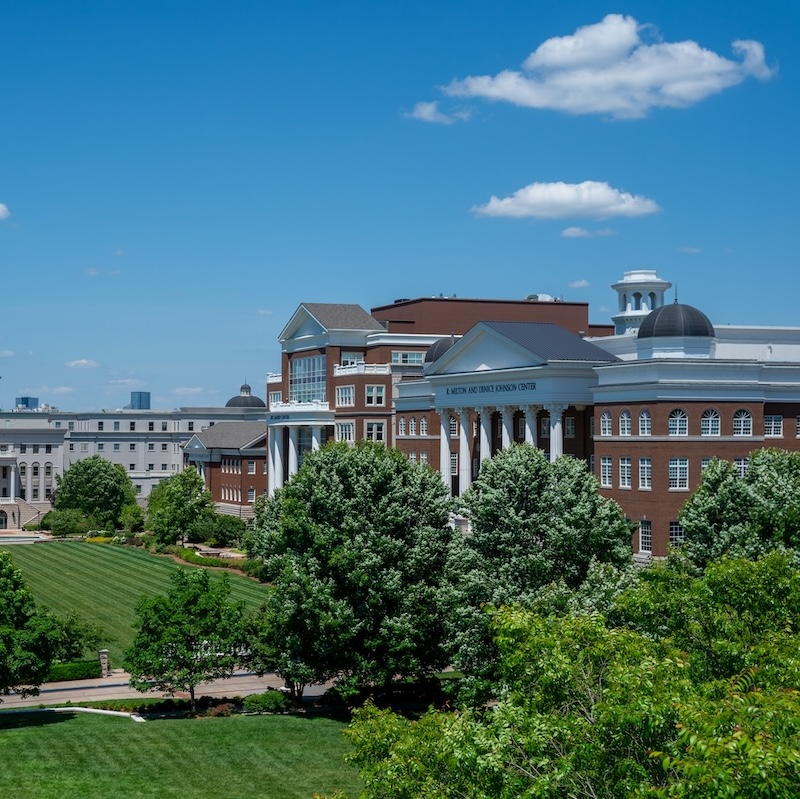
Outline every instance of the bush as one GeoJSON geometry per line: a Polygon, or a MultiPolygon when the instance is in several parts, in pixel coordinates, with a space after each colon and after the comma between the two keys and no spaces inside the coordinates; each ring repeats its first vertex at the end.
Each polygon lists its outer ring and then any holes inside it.
{"type": "Polygon", "coordinates": [[[207,717],[227,717],[232,715],[235,711],[235,704],[228,702],[223,702],[225,703],[216,704],[209,707],[204,714],[207,717]]]}
{"type": "Polygon", "coordinates": [[[280,691],[276,690],[269,690],[260,694],[252,694],[245,697],[243,704],[245,711],[251,713],[282,713],[287,710],[289,702],[288,697],[280,691]]]}
{"type": "Polygon", "coordinates": [[[79,510],[71,509],[49,511],[42,519],[42,528],[50,530],[54,536],[61,537],[69,535],[83,535],[91,528],[90,520],[85,517],[79,510]]]}
{"type": "Polygon", "coordinates": [[[251,558],[241,562],[241,568],[243,572],[249,576],[257,579],[261,582],[268,582],[267,565],[263,559],[259,558],[251,558]]]}
{"type": "Polygon", "coordinates": [[[89,661],[78,661],[74,662],[53,664],[46,678],[47,682],[76,680],[97,678],[101,677],[101,666],[99,660],[91,660],[89,661]]]}
{"type": "Polygon", "coordinates": [[[90,535],[84,539],[86,543],[101,544],[107,544],[114,543],[115,539],[113,536],[94,535],[90,535]]]}

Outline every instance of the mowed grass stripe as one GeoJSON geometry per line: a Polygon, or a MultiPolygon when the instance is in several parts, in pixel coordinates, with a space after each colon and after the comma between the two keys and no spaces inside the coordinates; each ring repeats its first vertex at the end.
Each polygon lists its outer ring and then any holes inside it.
{"type": "MultiPolygon", "coordinates": [[[[143,551],[131,548],[68,542],[6,547],[38,602],[61,614],[72,613],[99,626],[102,636],[102,646],[109,649],[113,667],[121,666],[123,652],[133,641],[136,604],[143,595],[163,594],[169,589],[171,573],[182,566],[167,558],[153,556],[143,551]]],[[[254,609],[264,602],[268,588],[238,575],[229,574],[232,598],[244,602],[247,608],[254,609]]],[[[214,571],[212,577],[219,580],[222,572],[214,571]]]]}

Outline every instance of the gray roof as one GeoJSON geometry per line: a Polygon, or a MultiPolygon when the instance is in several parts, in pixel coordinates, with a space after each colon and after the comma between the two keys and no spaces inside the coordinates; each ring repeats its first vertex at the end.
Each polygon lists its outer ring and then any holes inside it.
{"type": "Polygon", "coordinates": [[[219,422],[196,434],[196,438],[207,448],[240,449],[261,437],[267,435],[266,420],[262,421],[241,421],[219,422]]]}
{"type": "Polygon", "coordinates": [[[579,336],[553,323],[503,321],[491,322],[482,323],[546,361],[558,361],[611,362],[620,360],[615,356],[579,336]]]}
{"type": "Polygon", "coordinates": [[[327,330],[385,330],[384,326],[359,305],[355,304],[320,303],[301,303],[303,307],[327,330]]]}
{"type": "Polygon", "coordinates": [[[676,303],[662,306],[652,311],[641,323],[638,333],[638,339],[661,337],[715,337],[715,332],[713,326],[707,316],[701,311],[689,305],[676,303]]]}

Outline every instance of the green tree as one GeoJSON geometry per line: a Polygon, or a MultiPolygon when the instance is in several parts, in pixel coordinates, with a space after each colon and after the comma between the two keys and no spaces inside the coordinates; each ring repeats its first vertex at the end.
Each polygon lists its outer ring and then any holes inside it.
{"type": "Polygon", "coordinates": [[[75,462],[63,475],[56,475],[57,486],[54,503],[55,509],[60,511],[69,510],[78,510],[94,524],[105,529],[113,529],[118,525],[124,506],[135,503],[136,492],[131,480],[121,465],[112,463],[101,457],[96,455],[75,462]]]}
{"type": "Polygon", "coordinates": [[[155,688],[170,694],[185,690],[190,694],[191,713],[195,710],[195,690],[198,685],[230,676],[241,658],[244,614],[242,604],[231,602],[227,575],[213,582],[205,569],[177,570],[171,574],[172,586],[166,595],[143,597],[136,608],[138,630],[131,647],[125,654],[126,667],[131,676],[130,683],[134,689],[145,692],[155,688]]]}
{"type": "Polygon", "coordinates": [[[585,579],[593,562],[619,568],[629,564],[631,555],[631,531],[618,504],[599,495],[597,482],[579,459],[561,458],[551,464],[541,450],[525,445],[515,445],[498,453],[482,465],[480,475],[461,500],[471,526],[470,534],[454,542],[448,566],[451,589],[449,604],[450,639],[457,666],[470,675],[476,699],[483,699],[492,679],[492,668],[498,657],[488,629],[489,620],[484,608],[518,603],[532,607],[542,587],[559,582],[567,589],[576,589],[585,579]]]}
{"type": "Polygon", "coordinates": [[[194,526],[213,514],[214,508],[212,497],[196,469],[190,467],[160,482],[151,492],[148,498],[148,525],[161,544],[173,544],[181,537],[190,533],[194,526]]]}
{"type": "Polygon", "coordinates": [[[443,644],[443,619],[439,600],[448,550],[457,533],[447,526],[451,501],[439,475],[425,466],[410,464],[400,452],[367,441],[353,447],[338,443],[307,454],[297,475],[268,501],[260,505],[256,530],[248,539],[252,554],[265,558],[267,574],[275,586],[260,634],[261,668],[273,667],[291,683],[316,682],[334,678],[345,693],[364,683],[388,684],[396,675],[421,676],[450,662],[443,644]]]}
{"type": "Polygon", "coordinates": [[[746,471],[740,477],[737,467],[726,461],[711,461],[703,473],[701,483],[688,500],[678,517],[687,537],[683,549],[693,562],[702,567],[726,554],[755,558],[777,547],[800,548],[800,454],[774,449],[763,449],[752,453],[746,471]]]}
{"type": "Polygon", "coordinates": [[[48,612],[36,608],[32,595],[26,586],[19,570],[14,567],[9,553],[0,553],[0,693],[7,695],[12,690],[27,694],[38,695],[38,687],[46,677],[52,663],[61,650],[66,651],[69,641],[67,628],[48,612]]]}

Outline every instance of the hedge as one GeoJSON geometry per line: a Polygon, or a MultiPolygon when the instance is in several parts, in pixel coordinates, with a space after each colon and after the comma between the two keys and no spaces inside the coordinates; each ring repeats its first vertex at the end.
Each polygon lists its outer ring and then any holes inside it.
{"type": "Polygon", "coordinates": [[[85,679],[100,678],[102,673],[100,661],[97,659],[95,660],[53,664],[47,677],[45,682],[78,680],[85,679]]]}

